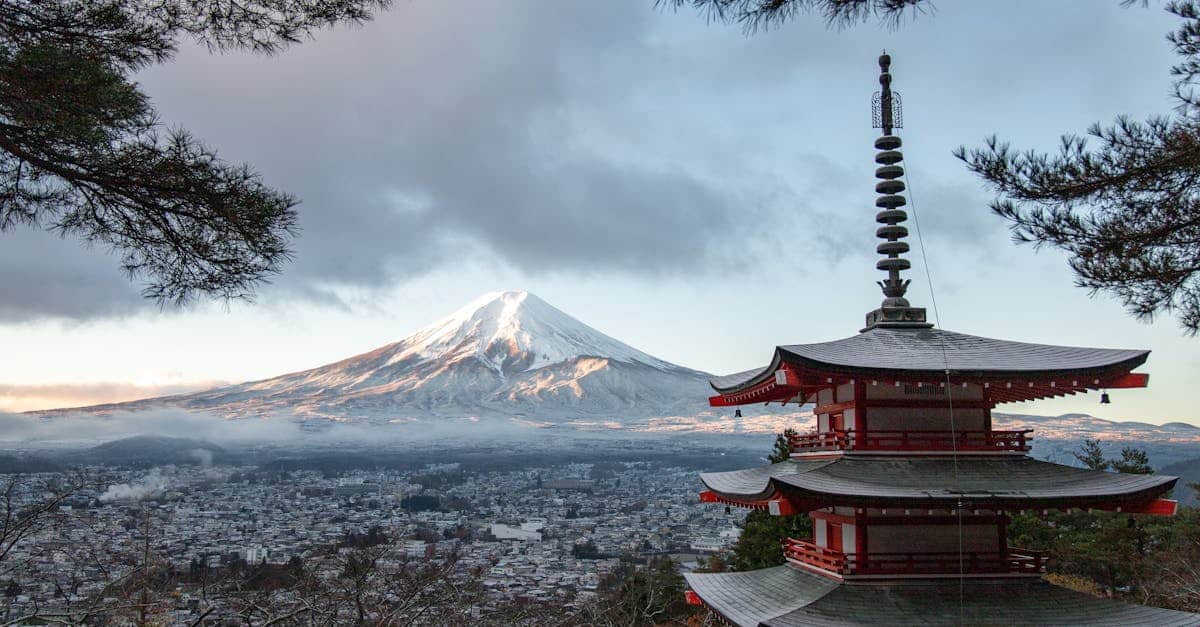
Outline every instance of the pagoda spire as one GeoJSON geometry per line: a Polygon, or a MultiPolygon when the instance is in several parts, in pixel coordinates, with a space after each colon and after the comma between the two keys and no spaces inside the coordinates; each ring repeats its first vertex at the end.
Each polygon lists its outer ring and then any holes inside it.
{"type": "Polygon", "coordinates": [[[908,229],[900,224],[909,218],[902,208],[908,203],[902,193],[905,189],[900,137],[894,134],[894,129],[902,127],[901,95],[891,90],[890,57],[885,51],[879,58],[880,74],[879,78],[880,88],[874,95],[872,105],[873,127],[882,129],[882,135],[875,140],[876,156],[877,199],[875,205],[879,210],[875,218],[880,225],[875,234],[884,241],[877,245],[877,252],[885,257],[876,262],[876,268],[887,272],[887,278],[878,282],[885,297],[879,309],[867,313],[864,331],[877,327],[932,327],[926,320],[925,309],[911,306],[905,295],[910,280],[901,277],[901,271],[910,269],[911,263],[902,255],[911,249],[906,241],[908,229]]]}

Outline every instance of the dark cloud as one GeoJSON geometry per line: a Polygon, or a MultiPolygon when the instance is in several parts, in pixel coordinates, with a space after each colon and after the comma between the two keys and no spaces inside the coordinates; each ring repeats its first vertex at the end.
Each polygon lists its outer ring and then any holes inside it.
{"type": "MultiPolygon", "coordinates": [[[[339,305],[338,288],[384,288],[471,259],[506,265],[525,273],[619,273],[646,276],[725,274],[798,249],[795,240],[804,237],[806,258],[869,257],[874,250],[867,100],[876,49],[900,47],[896,70],[910,125],[942,156],[993,131],[1066,122],[1028,113],[1038,97],[1099,101],[1104,94],[1145,91],[1116,85],[1088,67],[1115,67],[1133,73],[1142,58],[1107,41],[1161,36],[1157,13],[1106,7],[1083,29],[1074,10],[1049,11],[1035,2],[1015,8],[949,7],[889,33],[872,24],[838,33],[811,18],[747,39],[734,27],[710,26],[688,12],[657,12],[650,0],[606,2],[401,3],[364,28],[328,32],[273,59],[186,49],[175,62],[150,69],[139,77],[169,123],[192,129],[231,160],[252,162],[271,183],[303,199],[297,260],[268,292],[273,297],[339,305]],[[861,161],[847,162],[845,144],[862,146],[861,161]],[[863,93],[861,107],[847,107],[845,93],[863,93]],[[1097,62],[1067,70],[1062,64],[1093,57],[1097,62]],[[1013,32],[1021,32],[1031,45],[1011,47],[1013,32]],[[791,138],[791,153],[783,156],[780,135],[791,138]],[[1012,22],[1022,14],[1042,19],[1012,22]]],[[[116,268],[116,259],[25,231],[0,236],[0,322],[50,316],[77,318],[118,315],[146,307],[116,268]]],[[[958,164],[909,148],[928,173],[956,167],[954,180],[915,179],[927,237],[970,243],[979,231],[1003,232],[958,164]]]]}
{"type": "Polygon", "coordinates": [[[288,291],[312,283],[386,286],[469,256],[494,259],[527,273],[609,271],[652,274],[704,271],[726,264],[730,244],[759,210],[743,204],[745,192],[724,181],[714,181],[638,135],[639,128],[653,123],[620,102],[625,95],[653,87],[640,78],[613,74],[611,64],[625,64],[650,50],[643,41],[649,25],[662,17],[646,3],[502,3],[474,6],[469,20],[445,2],[403,4],[363,30],[328,35],[273,60],[241,59],[213,64],[210,57],[188,54],[172,72],[156,72],[146,79],[165,110],[180,112],[185,123],[218,140],[226,154],[247,155],[272,181],[304,198],[298,260],[279,284],[288,291]],[[253,75],[255,101],[232,116],[227,106],[194,100],[216,100],[253,75]],[[614,108],[601,126],[586,118],[598,101],[614,108]],[[181,79],[207,83],[225,83],[221,90],[203,95],[181,79]],[[221,131],[233,116],[247,132],[244,140],[221,131]],[[286,131],[264,142],[264,130],[283,131],[278,112],[287,111],[286,131]],[[229,81],[229,66],[256,68],[229,81]]]}
{"type": "Polygon", "coordinates": [[[29,228],[19,227],[11,231],[0,233],[0,322],[24,320],[48,316],[76,319],[127,314],[147,306],[139,291],[121,272],[118,259],[102,250],[82,246],[77,240],[61,238],[51,233],[29,228]]]}

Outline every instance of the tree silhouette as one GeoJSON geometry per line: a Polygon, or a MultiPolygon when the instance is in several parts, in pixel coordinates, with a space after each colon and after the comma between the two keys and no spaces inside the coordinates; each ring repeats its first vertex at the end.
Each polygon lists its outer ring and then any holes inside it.
{"type": "Polygon", "coordinates": [[[225,298],[250,298],[255,287],[276,274],[291,256],[290,244],[296,231],[295,197],[267,186],[249,166],[226,163],[213,150],[182,129],[163,129],[149,100],[130,76],[140,70],[172,59],[181,39],[189,38],[215,51],[244,50],[271,55],[319,30],[341,22],[362,22],[391,0],[17,0],[0,3],[0,232],[23,224],[43,228],[116,251],[127,274],[145,282],[144,295],[162,302],[182,302],[202,293],[225,298]]]}

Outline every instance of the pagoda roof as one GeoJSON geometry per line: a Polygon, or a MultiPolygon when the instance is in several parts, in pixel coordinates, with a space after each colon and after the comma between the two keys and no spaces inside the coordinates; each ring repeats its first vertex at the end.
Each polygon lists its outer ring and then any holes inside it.
{"type": "Polygon", "coordinates": [[[788,627],[804,625],[934,625],[995,624],[1050,625],[1079,624],[1117,626],[1141,624],[1174,627],[1200,625],[1200,615],[1131,604],[1094,597],[1031,578],[927,579],[864,583],[842,583],[787,565],[745,572],[707,574],[685,573],[689,585],[708,607],[733,624],[743,627],[788,627]]]}
{"type": "Polygon", "coordinates": [[[944,508],[962,506],[976,508],[1029,509],[1068,507],[1112,509],[1115,505],[1148,503],[1174,486],[1178,479],[1170,476],[1108,473],[1050,463],[1023,456],[993,457],[910,457],[854,455],[830,459],[795,459],[760,467],[734,471],[700,474],[705,486],[722,497],[735,501],[760,501],[781,496],[793,498],[813,509],[831,504],[866,507],[944,508]]]}
{"type": "Polygon", "coordinates": [[[892,376],[904,378],[945,377],[947,367],[954,378],[976,377],[984,379],[1061,377],[1089,378],[1124,373],[1144,363],[1149,354],[1148,350],[1107,349],[1046,345],[987,338],[933,328],[909,328],[875,327],[848,338],[828,342],[778,346],[770,364],[764,367],[710,379],[712,387],[723,394],[739,391],[767,380],[785,363],[806,372],[823,374],[892,376]]]}

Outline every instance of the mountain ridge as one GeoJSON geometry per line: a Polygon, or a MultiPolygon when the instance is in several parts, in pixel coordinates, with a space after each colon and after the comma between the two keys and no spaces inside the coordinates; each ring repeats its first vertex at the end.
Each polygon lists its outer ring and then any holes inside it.
{"type": "Polygon", "coordinates": [[[707,409],[707,374],[659,359],[588,326],[527,291],[488,292],[443,318],[421,328],[401,340],[323,366],[194,393],[88,407],[34,412],[43,416],[68,412],[95,413],[168,407],[210,411],[227,418],[276,417],[376,424],[418,421],[425,417],[456,418],[506,417],[556,424],[575,419],[614,420],[696,414],[707,409]]]}

